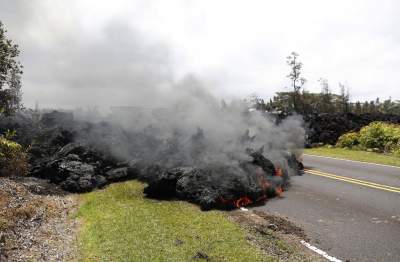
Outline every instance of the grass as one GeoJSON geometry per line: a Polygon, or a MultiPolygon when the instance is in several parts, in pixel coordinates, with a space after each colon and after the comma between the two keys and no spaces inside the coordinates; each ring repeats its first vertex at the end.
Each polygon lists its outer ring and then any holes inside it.
{"type": "Polygon", "coordinates": [[[275,261],[275,259],[267,256],[260,250],[246,241],[246,231],[237,224],[228,219],[224,213],[219,211],[202,212],[197,206],[180,201],[158,201],[144,198],[142,193],[144,185],[136,181],[130,181],[111,185],[104,190],[88,193],[80,196],[83,202],[77,214],[83,223],[78,242],[82,261],[191,261],[200,252],[208,256],[209,261],[275,261]]]}
{"type": "Polygon", "coordinates": [[[310,154],[324,156],[340,158],[345,159],[354,160],[373,163],[389,165],[396,166],[400,166],[400,158],[393,155],[379,153],[363,151],[359,150],[355,150],[340,148],[317,147],[319,148],[312,148],[303,150],[305,154],[310,154]]]}

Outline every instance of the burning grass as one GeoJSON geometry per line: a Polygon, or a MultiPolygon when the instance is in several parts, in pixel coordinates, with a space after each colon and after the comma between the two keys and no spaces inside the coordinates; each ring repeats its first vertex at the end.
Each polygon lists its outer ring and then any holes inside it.
{"type": "Polygon", "coordinates": [[[347,149],[341,148],[337,148],[320,147],[316,148],[312,148],[303,150],[305,154],[310,154],[324,156],[340,158],[344,159],[360,161],[373,163],[389,165],[396,166],[400,166],[400,157],[395,156],[391,154],[386,154],[356,150],[347,149]]]}
{"type": "MultiPolygon", "coordinates": [[[[101,191],[91,192],[81,196],[83,203],[78,213],[78,217],[82,219],[83,225],[79,238],[80,256],[83,261],[117,261],[121,260],[130,261],[189,261],[193,259],[216,261],[275,261],[276,257],[268,256],[263,251],[249,243],[248,232],[237,224],[231,221],[224,212],[216,211],[202,212],[197,206],[181,201],[161,201],[144,198],[143,192],[144,184],[134,181],[114,184],[101,191]]],[[[269,243],[286,254],[288,249],[281,241],[277,240],[269,243]]]]}

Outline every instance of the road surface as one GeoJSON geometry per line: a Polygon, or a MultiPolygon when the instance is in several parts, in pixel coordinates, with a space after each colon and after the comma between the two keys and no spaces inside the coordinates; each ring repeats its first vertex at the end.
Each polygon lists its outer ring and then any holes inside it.
{"type": "Polygon", "coordinates": [[[309,238],[311,244],[327,252],[328,254],[344,261],[400,261],[400,168],[329,158],[305,155],[304,162],[307,172],[303,176],[293,177],[291,190],[284,192],[284,197],[269,200],[264,206],[255,208],[265,211],[282,215],[304,228],[309,238]]]}

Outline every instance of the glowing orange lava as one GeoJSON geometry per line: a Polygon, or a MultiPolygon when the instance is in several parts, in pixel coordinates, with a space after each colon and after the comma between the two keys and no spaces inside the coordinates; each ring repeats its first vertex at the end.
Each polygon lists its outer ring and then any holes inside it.
{"type": "MultiPolygon", "coordinates": [[[[257,179],[258,185],[261,187],[263,195],[259,197],[253,201],[250,197],[246,196],[241,197],[235,200],[233,199],[226,199],[222,197],[219,197],[218,200],[221,203],[225,205],[231,206],[235,206],[237,208],[243,207],[255,203],[264,202],[269,199],[268,198],[268,193],[270,189],[275,190],[275,195],[280,197],[284,190],[283,190],[282,186],[278,186],[275,188],[270,188],[272,187],[271,183],[267,180],[265,172],[261,167],[257,168],[255,174],[257,179]]],[[[283,170],[280,168],[276,168],[275,171],[275,176],[283,176],[283,170]]]]}
{"type": "Polygon", "coordinates": [[[283,176],[283,172],[281,168],[276,168],[275,172],[276,170],[275,174],[276,172],[276,176],[281,176],[282,177],[283,176]]]}
{"type": "Polygon", "coordinates": [[[252,200],[246,196],[244,197],[242,197],[235,201],[235,206],[238,208],[248,205],[252,203],[252,200]]]}
{"type": "Polygon", "coordinates": [[[279,186],[275,189],[275,193],[277,196],[281,196],[281,195],[283,192],[283,188],[280,186],[279,186]]]}

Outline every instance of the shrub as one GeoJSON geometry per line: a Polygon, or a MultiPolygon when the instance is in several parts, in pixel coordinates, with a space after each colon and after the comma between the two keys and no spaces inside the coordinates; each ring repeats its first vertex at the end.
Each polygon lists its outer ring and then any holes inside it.
{"type": "Polygon", "coordinates": [[[384,130],[384,127],[382,122],[374,122],[364,127],[360,130],[360,144],[365,148],[378,148],[383,149],[386,144],[386,138],[384,130]]]}
{"type": "Polygon", "coordinates": [[[336,145],[336,146],[341,147],[348,147],[350,148],[359,144],[359,134],[356,132],[351,132],[344,134],[341,136],[340,136],[336,145]]]}
{"type": "Polygon", "coordinates": [[[382,122],[373,122],[366,126],[361,129],[359,133],[355,132],[351,132],[344,134],[338,139],[337,146],[344,148],[353,148],[355,147],[359,149],[378,150],[376,151],[384,152],[393,153],[400,156],[400,125],[382,122]]]}
{"type": "Polygon", "coordinates": [[[0,176],[21,176],[26,175],[28,167],[26,153],[22,146],[19,144],[10,140],[3,136],[0,136],[0,176]]]}
{"type": "Polygon", "coordinates": [[[393,124],[382,122],[374,122],[364,127],[360,131],[359,139],[361,147],[368,148],[378,148],[383,151],[388,152],[393,152],[400,148],[400,125],[393,124]]]}

